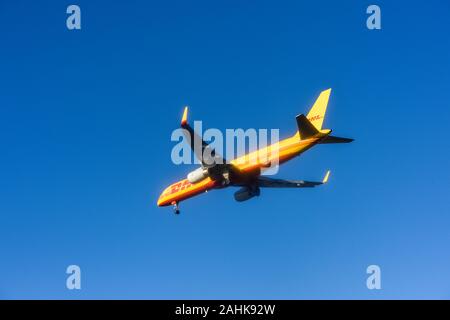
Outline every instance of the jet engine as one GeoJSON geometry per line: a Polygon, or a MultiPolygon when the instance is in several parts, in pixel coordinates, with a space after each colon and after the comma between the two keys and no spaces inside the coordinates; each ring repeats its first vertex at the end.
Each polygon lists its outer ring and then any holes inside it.
{"type": "Polygon", "coordinates": [[[193,184],[201,181],[209,176],[208,171],[207,169],[201,167],[189,173],[187,176],[188,181],[193,184]]]}
{"type": "Polygon", "coordinates": [[[260,194],[260,188],[256,186],[245,186],[247,187],[243,187],[236,192],[235,191],[234,197],[236,201],[240,202],[248,200],[253,197],[255,196],[259,196],[260,194]]]}

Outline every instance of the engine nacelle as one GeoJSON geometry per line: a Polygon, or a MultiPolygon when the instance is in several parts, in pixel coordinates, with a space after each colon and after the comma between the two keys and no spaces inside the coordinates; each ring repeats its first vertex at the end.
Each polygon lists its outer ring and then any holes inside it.
{"type": "Polygon", "coordinates": [[[201,181],[209,176],[208,171],[207,169],[203,168],[199,168],[189,173],[187,176],[188,181],[193,184],[201,181]]]}
{"type": "Polygon", "coordinates": [[[255,196],[259,196],[260,194],[260,188],[256,186],[251,186],[253,187],[243,187],[236,192],[235,191],[234,197],[236,201],[240,202],[248,200],[255,196]]]}

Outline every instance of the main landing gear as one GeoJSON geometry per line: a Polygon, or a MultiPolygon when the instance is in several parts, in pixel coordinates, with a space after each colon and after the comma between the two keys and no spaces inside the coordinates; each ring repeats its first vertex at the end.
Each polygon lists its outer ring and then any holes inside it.
{"type": "Polygon", "coordinates": [[[173,210],[175,214],[180,214],[179,205],[178,207],[178,202],[175,202],[175,201],[171,203],[173,207],[173,210]]]}

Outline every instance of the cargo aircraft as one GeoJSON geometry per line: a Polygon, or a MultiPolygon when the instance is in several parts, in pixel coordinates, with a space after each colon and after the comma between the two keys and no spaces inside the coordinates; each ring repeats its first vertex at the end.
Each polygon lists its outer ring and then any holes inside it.
{"type": "Polygon", "coordinates": [[[234,195],[235,200],[241,202],[260,195],[260,188],[311,188],[326,183],[331,171],[327,171],[322,181],[287,180],[272,178],[261,174],[274,162],[281,164],[299,155],[317,144],[344,143],[351,143],[354,139],[331,136],[331,129],[321,129],[324,119],[330,95],[331,89],[322,91],[307,115],[301,114],[296,117],[298,130],[295,134],[278,142],[248,153],[233,160],[227,161],[208,145],[193,129],[187,122],[188,108],[185,107],[181,123],[181,127],[195,155],[201,162],[201,166],[187,175],[186,179],[181,180],[171,185],[164,190],[157,201],[157,206],[167,206],[172,205],[175,213],[179,213],[179,202],[214,189],[218,189],[231,186],[240,188],[234,195]],[[200,148],[195,147],[195,139],[200,142],[200,148]]]}

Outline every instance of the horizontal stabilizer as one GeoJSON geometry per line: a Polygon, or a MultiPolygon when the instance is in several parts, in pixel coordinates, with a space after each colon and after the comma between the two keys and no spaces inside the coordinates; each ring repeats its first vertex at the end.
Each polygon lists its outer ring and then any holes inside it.
{"type": "Polygon", "coordinates": [[[327,136],[326,138],[320,141],[320,144],[324,144],[341,143],[349,143],[353,141],[354,141],[354,139],[348,138],[339,137],[333,136],[327,136]]]}
{"type": "Polygon", "coordinates": [[[304,114],[301,114],[296,117],[298,127],[298,131],[300,136],[300,139],[306,139],[312,137],[318,133],[320,133],[319,132],[315,126],[308,120],[304,114]]]}

